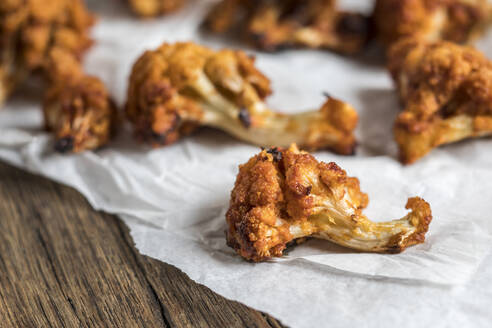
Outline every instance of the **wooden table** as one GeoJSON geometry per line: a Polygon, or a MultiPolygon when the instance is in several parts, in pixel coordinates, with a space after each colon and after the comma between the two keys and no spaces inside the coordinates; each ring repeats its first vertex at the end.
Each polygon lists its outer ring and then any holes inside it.
{"type": "Polygon", "coordinates": [[[229,301],[206,288],[193,282],[177,268],[139,254],[125,225],[116,217],[94,211],[83,197],[75,190],[0,163],[0,327],[233,327],[281,327],[280,323],[268,315],[256,311],[236,302],[229,301]]]}

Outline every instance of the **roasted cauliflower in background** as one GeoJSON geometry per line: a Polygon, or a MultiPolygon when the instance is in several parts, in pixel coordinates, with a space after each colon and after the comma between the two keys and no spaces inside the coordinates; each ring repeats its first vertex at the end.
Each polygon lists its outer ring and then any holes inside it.
{"type": "Polygon", "coordinates": [[[52,78],[46,91],[43,107],[45,125],[48,130],[52,131],[55,137],[55,150],[63,153],[74,152],[98,148],[106,144],[114,131],[118,121],[116,108],[105,86],[98,78],[84,74],[77,60],[67,52],[54,50],[50,55],[52,78]]]}
{"type": "Polygon", "coordinates": [[[80,59],[82,55],[92,44],[89,34],[90,28],[94,22],[94,18],[87,10],[81,0],[1,0],[0,5],[0,105],[21,81],[34,72],[40,72],[49,78],[51,74],[47,65],[49,52],[54,49],[61,49],[80,59]]]}
{"type": "Polygon", "coordinates": [[[240,30],[251,44],[260,49],[268,51],[273,51],[289,47],[301,46],[311,48],[327,48],[342,53],[352,54],[360,51],[367,41],[369,33],[369,22],[368,18],[360,14],[342,11],[338,9],[336,0],[259,0],[255,1],[245,0],[223,0],[212,9],[205,22],[205,26],[212,32],[221,33],[228,31],[240,30]]]}
{"type": "Polygon", "coordinates": [[[374,21],[379,39],[388,46],[402,38],[411,37],[417,37],[429,41],[446,40],[459,43],[466,43],[480,35],[491,20],[492,8],[487,0],[377,0],[374,15],[374,21]]]}
{"type": "Polygon", "coordinates": [[[271,92],[269,80],[254,67],[254,59],[241,51],[225,50],[216,51],[191,43],[178,43],[174,44],[164,44],[156,50],[145,52],[134,65],[130,79],[126,110],[127,116],[133,124],[136,137],[155,146],[160,146],[172,143],[201,125],[219,128],[240,139],[250,143],[266,147],[275,145],[284,146],[296,143],[310,149],[326,148],[342,154],[353,154],[355,145],[354,131],[358,118],[356,111],[349,105],[330,97],[320,110],[291,115],[282,114],[271,111],[263,101],[271,92]]]}
{"type": "Polygon", "coordinates": [[[43,108],[46,127],[54,133],[56,139],[55,149],[61,152],[77,152],[87,149],[93,149],[101,146],[107,142],[116,121],[116,109],[105,86],[98,78],[85,75],[82,70],[81,61],[83,55],[92,44],[89,34],[94,21],[93,15],[89,13],[81,0],[8,0],[0,2],[0,104],[11,93],[17,84],[31,75],[38,74],[44,79],[46,87],[43,108]]]}
{"type": "Polygon", "coordinates": [[[227,244],[245,259],[257,262],[280,256],[288,243],[295,241],[301,241],[306,237],[326,239],[340,245],[365,252],[398,253],[412,245],[423,243],[432,217],[430,206],[422,199],[417,197],[408,199],[406,207],[412,211],[400,220],[378,223],[370,221],[361,211],[368,205],[368,196],[360,190],[359,182],[357,178],[347,176],[346,172],[334,163],[319,162],[309,153],[301,151],[294,145],[288,149],[274,148],[262,151],[240,167],[236,182],[231,195],[230,207],[226,215],[228,228],[226,232],[227,244]]]}
{"type": "Polygon", "coordinates": [[[398,116],[394,128],[396,140],[399,146],[401,160],[405,163],[412,163],[425,155],[437,146],[468,138],[492,135],[492,64],[482,53],[471,47],[457,45],[446,41],[432,42],[427,42],[416,39],[407,39],[396,44],[389,50],[389,68],[397,87],[404,106],[404,111],[398,116]]]}
{"type": "Polygon", "coordinates": [[[133,11],[137,14],[143,17],[153,17],[171,12],[176,10],[183,6],[186,0],[128,0],[129,3],[133,11]]]}

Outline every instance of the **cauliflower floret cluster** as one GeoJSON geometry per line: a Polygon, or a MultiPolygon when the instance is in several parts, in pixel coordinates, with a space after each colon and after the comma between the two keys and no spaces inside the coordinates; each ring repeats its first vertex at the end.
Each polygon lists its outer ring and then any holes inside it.
{"type": "Polygon", "coordinates": [[[428,42],[417,39],[406,39],[394,45],[389,52],[389,69],[394,79],[404,106],[404,110],[398,117],[395,124],[395,137],[400,149],[400,157],[404,163],[412,163],[425,155],[437,146],[473,137],[480,137],[492,134],[492,64],[482,53],[471,47],[457,45],[447,41],[428,42]]]}
{"type": "Polygon", "coordinates": [[[414,37],[429,41],[446,40],[459,43],[465,43],[479,36],[490,22],[492,12],[492,8],[487,0],[377,0],[374,15],[374,21],[379,39],[388,45],[407,37],[414,37]]]}
{"type": "Polygon", "coordinates": [[[238,0],[223,0],[213,8],[205,22],[206,27],[212,32],[219,33],[240,29],[250,43],[260,49],[270,51],[299,46],[314,48],[327,48],[342,53],[352,54],[360,51],[367,41],[369,34],[369,19],[363,15],[337,9],[337,0],[262,0],[258,1],[238,0]]]}
{"type": "Polygon", "coordinates": [[[0,3],[0,103],[2,103],[20,82],[34,72],[41,72],[45,77],[50,78],[49,54],[56,48],[72,54],[75,58],[80,59],[83,54],[92,44],[89,34],[90,28],[94,22],[94,17],[87,10],[81,0],[7,0],[0,3]]]}
{"type": "Polygon", "coordinates": [[[361,192],[358,179],[350,176],[336,164],[319,162],[309,153],[301,151],[294,145],[288,149],[274,148],[262,151],[240,167],[236,182],[231,195],[230,207],[226,215],[228,245],[245,259],[257,262],[280,256],[288,244],[294,241],[302,241],[306,237],[326,239],[343,246],[361,251],[397,253],[412,245],[423,243],[432,217],[430,205],[419,197],[409,198],[406,208],[412,211],[400,220],[378,223],[370,221],[361,211],[369,204],[367,195],[361,192]]]}
{"type": "Polygon", "coordinates": [[[93,15],[89,13],[81,0],[9,0],[0,2],[0,105],[18,84],[31,75],[38,74],[44,79],[46,85],[44,107],[45,126],[55,134],[55,149],[62,152],[77,152],[87,149],[98,148],[107,142],[116,122],[116,109],[105,86],[98,78],[85,75],[82,70],[81,63],[82,56],[92,44],[89,34],[94,21],[93,15]]]}
{"type": "Polygon", "coordinates": [[[130,79],[126,110],[127,116],[133,124],[136,137],[155,146],[167,145],[176,141],[199,126],[211,126],[225,131],[239,139],[257,145],[266,147],[275,146],[288,147],[292,142],[309,149],[330,149],[341,154],[353,154],[356,143],[353,132],[357,124],[358,116],[356,112],[351,106],[330,96],[320,110],[291,115],[283,114],[270,110],[265,102],[265,98],[271,93],[270,82],[254,65],[254,59],[243,52],[225,49],[216,51],[191,43],[177,43],[175,44],[164,44],[156,50],[145,52],[134,65],[130,79]]]}
{"type": "Polygon", "coordinates": [[[84,74],[77,60],[64,51],[53,51],[50,56],[52,72],[56,72],[45,93],[43,107],[45,127],[55,135],[55,150],[63,153],[72,152],[76,153],[89,149],[96,149],[106,144],[115,131],[118,120],[116,107],[107,89],[100,79],[84,74]]]}

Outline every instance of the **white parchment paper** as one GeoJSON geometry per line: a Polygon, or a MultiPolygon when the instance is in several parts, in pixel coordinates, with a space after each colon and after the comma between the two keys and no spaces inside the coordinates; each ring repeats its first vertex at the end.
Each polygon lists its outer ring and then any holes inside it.
{"type": "MultiPolygon", "coordinates": [[[[312,240],[294,249],[284,258],[261,264],[246,263],[224,244],[225,213],[239,164],[258,152],[257,148],[243,144],[220,132],[206,129],[169,147],[154,150],[133,141],[129,127],[125,127],[108,147],[99,151],[67,156],[54,154],[52,140],[43,130],[40,109],[40,91],[32,86],[21,89],[0,112],[0,159],[74,187],[82,193],[95,208],[119,215],[125,220],[140,252],[177,266],[196,281],[227,297],[272,314],[291,327],[327,326],[332,327],[426,327],[490,327],[492,315],[488,309],[492,303],[492,257],[488,255],[492,244],[492,140],[485,139],[462,142],[438,149],[415,165],[404,167],[396,160],[396,149],[392,135],[392,124],[399,108],[392,84],[374,49],[359,58],[344,58],[328,52],[301,50],[274,54],[256,53],[258,66],[271,78],[275,92],[268,103],[286,113],[316,108],[323,102],[322,92],[326,91],[350,103],[360,112],[361,120],[357,133],[360,143],[357,157],[344,157],[325,152],[316,153],[317,158],[324,161],[335,161],[351,175],[360,177],[362,189],[371,197],[367,215],[377,221],[401,218],[405,213],[404,206],[408,197],[421,196],[431,204],[434,216],[426,242],[398,255],[361,254],[321,241],[312,240]]],[[[156,47],[163,41],[192,40],[214,47],[241,47],[239,43],[206,36],[199,32],[199,24],[206,9],[213,1],[196,1],[176,15],[143,22],[137,20],[117,1],[94,1],[89,5],[100,14],[100,21],[93,33],[98,42],[86,60],[87,71],[103,78],[120,106],[124,103],[128,76],[132,63],[143,50],[156,47]]],[[[492,58],[492,34],[479,41],[479,47],[492,58]]],[[[347,6],[368,8],[368,2],[346,1],[347,6]]]]}

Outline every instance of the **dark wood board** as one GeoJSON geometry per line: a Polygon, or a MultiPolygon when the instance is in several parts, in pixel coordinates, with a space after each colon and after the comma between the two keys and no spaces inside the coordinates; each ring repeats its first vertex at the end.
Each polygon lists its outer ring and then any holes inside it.
{"type": "Polygon", "coordinates": [[[266,314],[261,313],[236,302],[227,300],[201,285],[195,283],[177,268],[139,254],[135,248],[126,226],[116,217],[93,210],[83,196],[73,189],[0,163],[0,327],[282,327],[278,321],[266,314]]]}

